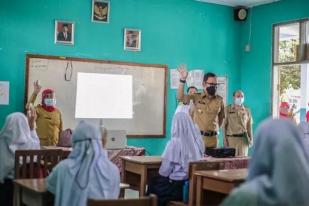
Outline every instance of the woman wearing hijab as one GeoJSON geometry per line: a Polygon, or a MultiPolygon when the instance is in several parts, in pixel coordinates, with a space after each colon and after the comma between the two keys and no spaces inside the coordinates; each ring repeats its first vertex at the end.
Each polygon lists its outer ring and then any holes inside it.
{"type": "Polygon", "coordinates": [[[309,205],[308,190],[309,192],[309,159],[305,149],[303,139],[296,126],[292,121],[282,120],[272,120],[270,119],[263,122],[259,127],[256,134],[254,152],[249,167],[248,176],[246,182],[234,190],[227,199],[223,202],[223,206],[236,206],[248,205],[252,206],[259,205],[263,206],[272,205],[302,206],[309,205]]]}
{"type": "Polygon", "coordinates": [[[52,172],[47,178],[47,189],[55,195],[55,206],[62,206],[72,205],[76,206],[85,206],[88,198],[95,199],[115,199],[119,197],[120,183],[120,177],[118,168],[108,159],[107,152],[103,149],[102,144],[101,134],[99,130],[93,126],[83,121],[78,124],[78,125],[74,131],[72,139],[73,143],[73,149],[68,158],[68,159],[62,161],[54,168],[52,172]]]}
{"type": "MultiPolygon", "coordinates": [[[[42,146],[56,146],[59,140],[59,137],[63,126],[62,119],[60,111],[56,107],[56,100],[54,91],[50,89],[47,89],[42,92],[42,103],[36,106],[37,118],[37,132],[42,146]]],[[[34,84],[34,90],[32,95],[27,104],[26,108],[28,109],[36,100],[37,95],[41,92],[41,86],[38,80],[34,84]]]]}
{"type": "Polygon", "coordinates": [[[149,186],[148,194],[152,193],[158,195],[158,205],[162,206],[166,205],[169,201],[176,200],[182,200],[183,196],[183,191],[182,191],[184,182],[188,179],[188,172],[189,162],[198,160],[202,159],[205,149],[204,144],[202,138],[198,129],[190,117],[188,107],[179,105],[177,109],[172,121],[171,136],[171,140],[167,144],[164,152],[162,156],[162,161],[161,166],[159,170],[159,176],[155,178],[149,186]]]}
{"type": "Polygon", "coordinates": [[[35,110],[30,111],[28,117],[28,121],[24,114],[20,113],[13,113],[7,116],[4,126],[0,133],[0,153],[1,151],[0,160],[0,204],[8,206],[12,205],[13,197],[13,186],[12,179],[14,179],[15,173],[14,175],[15,157],[15,151],[19,149],[39,149],[40,147],[39,139],[36,133],[35,129],[35,125],[36,115],[35,110]]]}

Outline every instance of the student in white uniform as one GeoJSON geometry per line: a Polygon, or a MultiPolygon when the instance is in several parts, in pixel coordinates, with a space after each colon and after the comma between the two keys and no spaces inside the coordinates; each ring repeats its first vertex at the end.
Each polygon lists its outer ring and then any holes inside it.
{"type": "Polygon", "coordinates": [[[11,206],[13,203],[13,180],[15,175],[14,171],[15,161],[15,151],[19,149],[40,149],[40,143],[35,129],[36,113],[33,108],[28,114],[28,121],[26,116],[22,113],[13,113],[7,116],[4,126],[0,133],[0,204],[2,205],[11,206]]]}
{"type": "Polygon", "coordinates": [[[62,206],[73,205],[76,206],[86,206],[88,198],[97,199],[118,199],[120,188],[120,176],[118,168],[108,159],[107,151],[102,147],[102,136],[98,128],[83,121],[78,124],[72,135],[73,149],[68,158],[68,159],[62,161],[54,168],[52,172],[47,178],[47,189],[55,195],[55,206],[62,206]]]}
{"type": "Polygon", "coordinates": [[[250,162],[247,180],[239,187],[233,190],[229,197],[223,202],[222,206],[243,206],[247,205],[254,206],[268,206],[272,205],[301,206],[309,205],[308,190],[309,192],[309,158],[304,146],[304,142],[302,137],[296,126],[292,121],[284,120],[266,120],[257,129],[252,158],[250,162]]]}
{"type": "Polygon", "coordinates": [[[171,140],[167,144],[164,152],[162,156],[162,161],[161,166],[159,170],[159,176],[153,179],[149,186],[147,193],[148,194],[152,193],[158,195],[158,205],[162,206],[166,205],[169,201],[176,200],[182,200],[183,195],[182,191],[184,182],[188,179],[188,172],[189,162],[198,160],[202,159],[205,149],[201,134],[189,115],[188,107],[180,105],[177,109],[172,121],[171,136],[171,140]]]}

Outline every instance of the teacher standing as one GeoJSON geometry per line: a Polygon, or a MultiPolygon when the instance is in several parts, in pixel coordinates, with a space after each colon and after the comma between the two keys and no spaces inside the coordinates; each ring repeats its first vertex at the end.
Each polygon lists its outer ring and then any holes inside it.
{"type": "MultiPolygon", "coordinates": [[[[63,124],[62,120],[61,113],[56,107],[56,101],[55,92],[50,89],[45,89],[42,93],[42,100],[41,104],[40,104],[35,107],[37,115],[37,121],[36,119],[37,129],[36,129],[40,140],[41,146],[54,146],[58,144],[60,134],[62,130],[63,124]]],[[[34,90],[26,106],[27,109],[29,109],[31,104],[34,104],[35,101],[42,88],[38,80],[34,84],[34,90]]]]}

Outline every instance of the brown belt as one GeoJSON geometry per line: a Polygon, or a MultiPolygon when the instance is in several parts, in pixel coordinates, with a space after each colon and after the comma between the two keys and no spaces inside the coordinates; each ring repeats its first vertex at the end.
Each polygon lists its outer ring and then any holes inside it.
{"type": "Polygon", "coordinates": [[[242,137],[246,136],[246,133],[242,133],[240,134],[236,134],[228,135],[226,136],[237,137],[242,137]]]}

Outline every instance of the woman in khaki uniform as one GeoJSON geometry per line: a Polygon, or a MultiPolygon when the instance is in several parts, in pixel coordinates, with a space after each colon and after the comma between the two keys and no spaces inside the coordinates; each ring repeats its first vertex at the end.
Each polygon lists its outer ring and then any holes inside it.
{"type": "Polygon", "coordinates": [[[252,127],[252,118],[251,113],[248,108],[243,105],[244,99],[244,95],[242,91],[239,90],[234,92],[233,96],[234,102],[233,104],[229,105],[225,108],[225,117],[223,129],[224,131],[224,142],[225,146],[231,147],[236,149],[236,156],[248,156],[248,149],[252,144],[253,140],[252,127]]]}
{"type": "MultiPolygon", "coordinates": [[[[37,133],[40,139],[41,146],[53,146],[57,145],[62,128],[63,125],[60,111],[56,107],[56,102],[55,95],[54,91],[50,89],[47,89],[42,92],[42,100],[41,104],[40,104],[35,107],[37,114],[37,118],[36,122],[37,126],[37,133]]],[[[27,110],[35,101],[37,96],[41,90],[41,86],[37,80],[34,84],[34,89],[33,93],[28,102],[26,106],[27,110]]]]}

